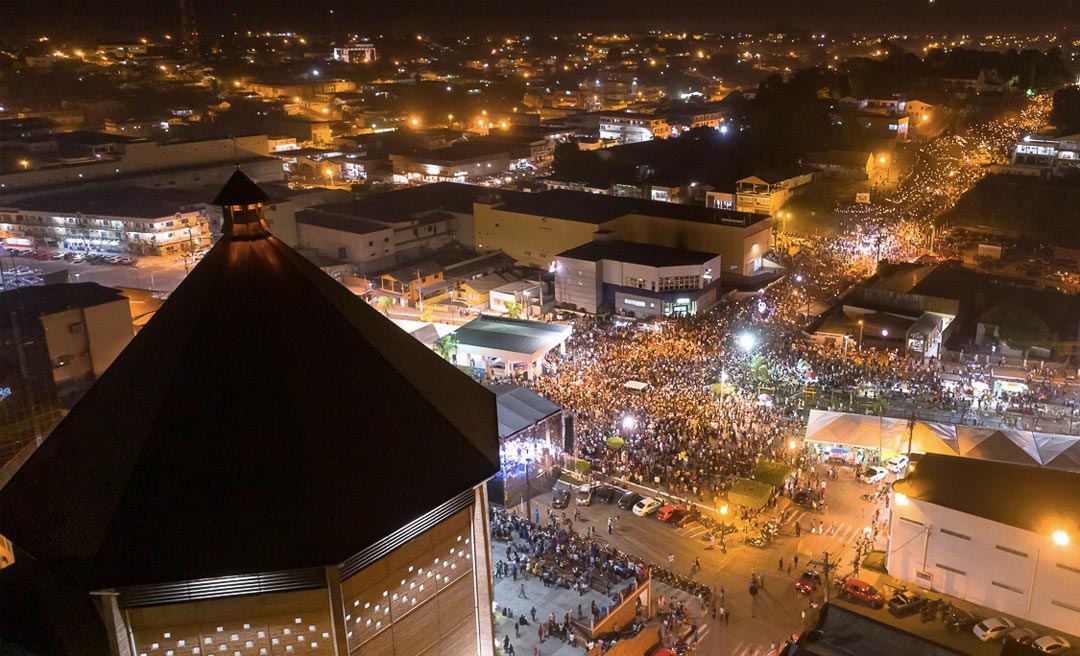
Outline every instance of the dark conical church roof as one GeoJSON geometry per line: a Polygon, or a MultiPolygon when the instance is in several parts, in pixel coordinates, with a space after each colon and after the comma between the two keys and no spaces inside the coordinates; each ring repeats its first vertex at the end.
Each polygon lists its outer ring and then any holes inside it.
{"type": "Polygon", "coordinates": [[[269,195],[238,168],[230,177],[211,203],[219,206],[230,205],[246,205],[264,203],[269,199],[269,195]]]}
{"type": "MultiPolygon", "coordinates": [[[[451,366],[272,235],[237,238],[227,232],[0,494],[0,532],[59,574],[90,590],[335,564],[381,540],[410,521],[492,476],[499,466],[495,396],[451,366]]],[[[257,187],[234,176],[226,188],[257,187]]]]}

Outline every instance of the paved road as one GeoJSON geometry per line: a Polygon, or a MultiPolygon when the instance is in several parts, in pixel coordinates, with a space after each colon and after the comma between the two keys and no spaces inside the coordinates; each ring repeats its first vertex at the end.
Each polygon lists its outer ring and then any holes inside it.
{"type": "MultiPolygon", "coordinates": [[[[677,529],[651,518],[637,517],[615,505],[596,504],[580,508],[582,520],[575,525],[579,533],[594,525],[598,539],[607,540],[620,549],[667,568],[669,554],[674,556],[673,571],[688,575],[696,557],[701,558],[702,570],[695,578],[717,589],[725,588],[725,606],[731,614],[730,624],[720,625],[711,620],[698,654],[735,655],[767,653],[770,642],[801,631],[803,627],[802,613],[809,607],[810,599],[794,591],[793,582],[800,572],[786,573],[787,562],[798,552],[802,567],[810,560],[821,558],[824,551],[830,552],[830,561],[841,559],[836,574],[850,574],[855,539],[870,523],[877,506],[860,498],[871,488],[855,481],[851,468],[842,468],[839,480],[827,480],[828,513],[822,514],[792,505],[785,497],[776,512],[791,508],[778,540],[762,550],[741,544],[742,532],[729,535],[728,553],[705,549],[706,544],[701,538],[707,531],[699,524],[677,529]],[[749,577],[752,571],[765,573],[765,586],[757,598],[756,609],[752,607],[749,591],[749,577]],[[824,535],[809,534],[811,519],[821,521],[827,529],[824,535]],[[610,537],[605,531],[608,516],[618,518],[618,526],[610,537]],[[796,537],[794,527],[797,521],[803,526],[802,537],[796,537]],[[778,572],[778,560],[784,557],[785,572],[778,572]],[[827,530],[835,521],[835,533],[827,530]]],[[[545,514],[552,495],[542,494],[533,501],[540,504],[542,518],[545,514]]],[[[884,548],[885,538],[882,534],[877,543],[878,548],[884,548]]]]}

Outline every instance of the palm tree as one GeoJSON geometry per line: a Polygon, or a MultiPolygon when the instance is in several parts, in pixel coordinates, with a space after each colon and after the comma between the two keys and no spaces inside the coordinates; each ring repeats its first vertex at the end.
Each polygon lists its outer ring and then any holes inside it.
{"type": "Polygon", "coordinates": [[[448,361],[453,363],[453,359],[456,354],[457,344],[456,337],[452,334],[447,334],[432,344],[432,349],[439,355],[448,361]]]}
{"type": "Polygon", "coordinates": [[[378,309],[385,315],[388,316],[391,308],[393,307],[394,303],[393,298],[386,296],[380,296],[377,300],[376,304],[378,309]]]}
{"type": "Polygon", "coordinates": [[[509,301],[504,304],[506,317],[507,316],[511,318],[520,319],[522,315],[523,308],[522,304],[515,301],[509,301]]]}

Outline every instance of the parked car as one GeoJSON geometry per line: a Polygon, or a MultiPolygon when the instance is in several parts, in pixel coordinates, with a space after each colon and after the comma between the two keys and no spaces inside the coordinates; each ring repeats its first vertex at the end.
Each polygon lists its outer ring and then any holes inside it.
{"type": "Polygon", "coordinates": [[[885,605],[885,597],[873,586],[861,580],[848,577],[840,591],[840,597],[870,605],[874,608],[879,609],[885,605]]]}
{"type": "Polygon", "coordinates": [[[897,455],[887,460],[885,466],[887,470],[897,474],[901,473],[909,466],[909,458],[905,455],[897,455]]]}
{"type": "Polygon", "coordinates": [[[589,484],[583,484],[578,489],[576,496],[576,505],[580,505],[587,506],[591,505],[593,496],[593,486],[589,484]]]}
{"type": "Polygon", "coordinates": [[[976,624],[973,628],[974,635],[981,641],[987,642],[1004,638],[1006,634],[1016,628],[1013,622],[1005,618],[988,618],[976,624]]]}
{"type": "Polygon", "coordinates": [[[864,483],[869,484],[875,484],[884,480],[888,474],[888,470],[882,467],[876,466],[871,466],[860,476],[860,480],[864,483]]]}
{"type": "Polygon", "coordinates": [[[632,510],[639,501],[643,499],[643,496],[633,491],[626,491],[618,500],[618,506],[625,510],[632,510]]]}
{"type": "Polygon", "coordinates": [[[688,510],[680,512],[676,512],[669,521],[671,523],[680,528],[687,526],[700,520],[701,515],[698,511],[692,510],[688,510]]]}
{"type": "Polygon", "coordinates": [[[648,516],[657,511],[661,506],[661,502],[654,498],[650,497],[643,497],[635,504],[632,511],[635,515],[643,517],[648,516]]]}
{"type": "Polygon", "coordinates": [[[670,520],[675,512],[680,511],[684,511],[686,510],[685,506],[678,504],[679,505],[671,504],[665,504],[659,508],[656,513],[656,519],[666,522],[670,520]]]}
{"type": "Polygon", "coordinates": [[[1052,635],[1046,635],[1035,640],[1030,644],[1042,652],[1049,654],[1062,654],[1070,649],[1070,643],[1060,636],[1052,635]]]}
{"type": "Polygon", "coordinates": [[[892,598],[888,601],[888,608],[890,613],[897,617],[903,617],[917,613],[925,603],[925,598],[918,594],[910,591],[902,590],[895,593],[892,598]]]}
{"type": "Polygon", "coordinates": [[[807,570],[801,575],[799,579],[795,581],[794,586],[797,591],[804,594],[810,594],[821,586],[823,582],[821,573],[815,570],[807,570]]]}
{"type": "Polygon", "coordinates": [[[975,615],[968,611],[957,608],[953,608],[943,619],[942,622],[948,630],[955,632],[963,632],[973,628],[979,621],[975,615]]]}
{"type": "Polygon", "coordinates": [[[618,490],[612,486],[605,484],[594,490],[593,497],[595,501],[602,502],[609,505],[616,497],[618,490]]]}
{"type": "Polygon", "coordinates": [[[565,489],[559,489],[555,491],[553,496],[552,507],[558,509],[564,509],[568,507],[570,503],[570,492],[565,489]]]}
{"type": "Polygon", "coordinates": [[[1029,628],[1024,627],[1022,628],[1017,628],[1009,632],[1005,637],[1005,641],[1010,641],[1019,643],[1025,645],[1032,643],[1039,635],[1033,630],[1029,628]]]}

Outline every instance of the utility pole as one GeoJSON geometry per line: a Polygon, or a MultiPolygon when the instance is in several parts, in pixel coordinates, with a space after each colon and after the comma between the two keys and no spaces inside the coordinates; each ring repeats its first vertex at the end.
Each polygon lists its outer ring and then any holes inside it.
{"type": "Polygon", "coordinates": [[[823,559],[819,561],[815,560],[808,561],[808,564],[812,566],[817,566],[821,568],[824,579],[825,587],[825,594],[824,601],[829,601],[831,580],[830,581],[831,570],[835,568],[836,564],[829,562],[829,552],[823,552],[823,559]]]}

